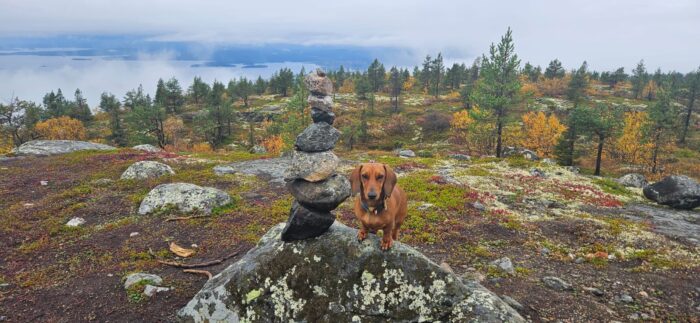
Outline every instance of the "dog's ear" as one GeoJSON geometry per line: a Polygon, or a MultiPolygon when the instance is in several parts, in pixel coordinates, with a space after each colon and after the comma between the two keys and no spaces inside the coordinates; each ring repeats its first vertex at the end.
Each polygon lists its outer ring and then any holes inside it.
{"type": "Polygon", "coordinates": [[[397,177],[395,173],[392,168],[386,165],[384,165],[385,173],[385,179],[383,185],[383,191],[385,198],[389,198],[397,182],[397,177]]]}
{"type": "Polygon", "coordinates": [[[361,192],[361,173],[362,165],[358,165],[352,172],[350,176],[351,190],[353,195],[361,192]]]}

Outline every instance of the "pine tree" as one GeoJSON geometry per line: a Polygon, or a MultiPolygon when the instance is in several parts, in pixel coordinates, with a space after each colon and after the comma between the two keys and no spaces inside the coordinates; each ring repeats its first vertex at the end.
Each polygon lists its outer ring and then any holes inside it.
{"type": "Polygon", "coordinates": [[[88,122],[92,120],[92,114],[90,109],[85,98],[84,98],[80,89],[76,89],[74,95],[75,101],[71,103],[71,108],[69,114],[70,117],[79,120],[84,123],[88,122]]]}
{"type": "Polygon", "coordinates": [[[391,100],[394,113],[398,113],[399,109],[399,96],[400,96],[403,84],[403,80],[399,71],[396,67],[392,67],[390,71],[390,88],[391,100]]]}
{"type": "Polygon", "coordinates": [[[687,81],[685,86],[686,111],[683,121],[683,124],[679,141],[680,144],[684,144],[686,140],[690,122],[695,102],[696,102],[698,95],[700,95],[700,67],[695,72],[689,73],[686,77],[687,81]]]}
{"type": "Polygon", "coordinates": [[[126,119],[130,127],[134,132],[144,136],[148,136],[154,138],[159,147],[164,148],[166,144],[165,125],[165,121],[167,117],[165,109],[160,103],[153,103],[148,95],[144,95],[141,85],[137,90],[133,90],[128,93],[136,93],[130,97],[128,94],[124,101],[124,105],[127,106],[127,99],[131,105],[130,110],[127,115],[126,119]]]}
{"type": "Polygon", "coordinates": [[[670,89],[668,89],[662,86],[658,94],[658,100],[650,106],[648,111],[650,122],[651,120],[652,149],[651,172],[656,173],[659,169],[658,159],[662,148],[669,143],[668,139],[673,132],[675,125],[678,112],[671,100],[673,94],[670,89]]]}
{"type": "Polygon", "coordinates": [[[259,76],[256,81],[255,84],[255,93],[258,95],[263,95],[265,92],[267,88],[267,82],[260,76],[259,76]]]}
{"type": "Polygon", "coordinates": [[[187,94],[188,98],[191,103],[199,106],[203,104],[208,96],[211,90],[210,85],[202,81],[201,77],[195,76],[192,85],[188,89],[187,94]]]}
{"type": "Polygon", "coordinates": [[[367,69],[367,75],[371,90],[371,92],[375,93],[381,91],[385,84],[385,74],[386,74],[384,66],[376,58],[367,69]]]}
{"type": "Polygon", "coordinates": [[[587,73],[588,75],[587,67],[587,63],[588,62],[584,61],[578,70],[572,73],[571,79],[568,85],[567,96],[570,100],[574,102],[574,105],[578,105],[584,98],[588,84],[587,73]]]}
{"type": "Polygon", "coordinates": [[[116,145],[122,147],[126,146],[128,142],[126,133],[124,128],[122,125],[122,113],[119,100],[112,94],[105,92],[101,94],[100,109],[106,112],[110,115],[110,122],[111,134],[108,138],[116,145]]]}
{"type": "Polygon", "coordinates": [[[431,69],[433,74],[434,86],[434,94],[435,98],[439,98],[439,93],[441,82],[442,75],[444,72],[444,67],[443,58],[440,52],[437,57],[433,60],[431,69]]]}
{"type": "Polygon", "coordinates": [[[597,146],[596,163],[594,175],[599,177],[600,175],[602,157],[605,141],[609,138],[613,138],[619,129],[622,119],[622,111],[617,106],[601,104],[597,104],[594,108],[590,109],[585,118],[583,124],[583,129],[596,137],[598,141],[597,146]]]}
{"type": "Polygon", "coordinates": [[[549,64],[544,73],[545,78],[551,79],[554,78],[561,78],[565,76],[565,71],[563,67],[562,68],[562,63],[557,59],[553,59],[549,64]]]}
{"type": "Polygon", "coordinates": [[[520,61],[514,51],[514,46],[512,36],[512,32],[509,27],[506,33],[502,38],[498,46],[491,44],[489,57],[482,56],[481,79],[477,84],[473,94],[474,100],[480,107],[492,110],[495,113],[497,134],[496,156],[500,158],[502,151],[502,132],[504,121],[508,111],[516,102],[520,86],[518,75],[520,61]]]}
{"type": "Polygon", "coordinates": [[[644,88],[647,84],[648,75],[644,64],[644,60],[641,60],[637,65],[635,69],[632,71],[632,75],[631,79],[632,87],[633,94],[635,99],[639,98],[644,88]]]}
{"type": "Polygon", "coordinates": [[[573,166],[577,155],[575,151],[575,144],[581,132],[581,124],[584,123],[587,113],[586,109],[579,105],[570,110],[567,120],[565,133],[560,137],[554,152],[559,164],[566,166],[573,166]]]}

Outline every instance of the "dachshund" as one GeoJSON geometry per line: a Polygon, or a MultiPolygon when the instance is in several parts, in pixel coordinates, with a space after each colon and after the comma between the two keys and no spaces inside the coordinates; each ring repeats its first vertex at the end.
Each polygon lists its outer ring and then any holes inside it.
{"type": "Polygon", "coordinates": [[[368,231],[383,230],[381,245],[381,250],[387,250],[391,248],[394,240],[398,240],[399,232],[407,213],[407,198],[405,193],[397,184],[397,176],[391,168],[384,164],[371,162],[359,165],[352,173],[350,177],[351,187],[353,195],[360,193],[360,198],[356,198],[354,209],[355,214],[360,223],[360,229],[358,233],[358,240],[363,241],[366,237],[368,231]]]}

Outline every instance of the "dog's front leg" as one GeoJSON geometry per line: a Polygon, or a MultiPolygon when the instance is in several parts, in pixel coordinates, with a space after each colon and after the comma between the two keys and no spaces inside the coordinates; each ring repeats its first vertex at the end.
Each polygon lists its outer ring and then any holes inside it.
{"type": "Polygon", "coordinates": [[[367,235],[367,230],[363,223],[361,221],[360,223],[360,228],[357,235],[358,241],[362,241],[366,239],[367,235]]]}
{"type": "Polygon", "coordinates": [[[394,226],[392,225],[388,225],[383,228],[383,235],[381,243],[381,249],[383,250],[387,250],[391,248],[393,244],[393,234],[394,226]]]}

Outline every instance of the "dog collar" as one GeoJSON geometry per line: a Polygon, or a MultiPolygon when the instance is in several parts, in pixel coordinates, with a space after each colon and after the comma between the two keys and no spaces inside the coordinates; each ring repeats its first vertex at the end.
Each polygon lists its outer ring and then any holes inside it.
{"type": "Polygon", "coordinates": [[[385,209],[385,201],[378,207],[371,210],[368,205],[365,201],[361,201],[361,206],[364,211],[370,214],[372,214],[376,215],[381,212],[385,209]]]}

